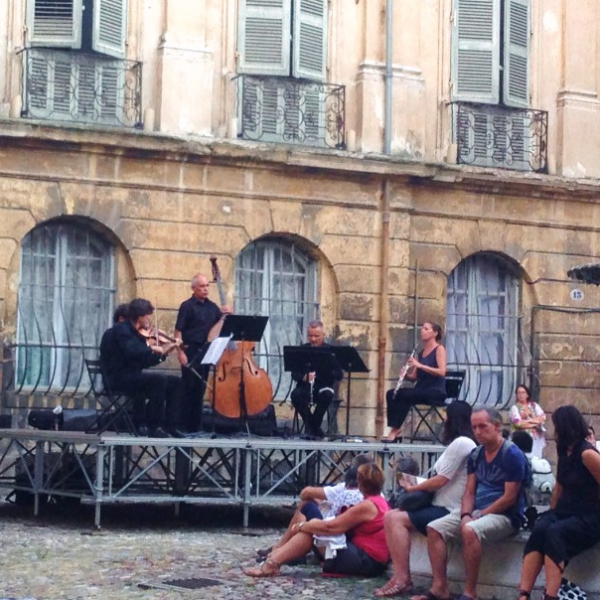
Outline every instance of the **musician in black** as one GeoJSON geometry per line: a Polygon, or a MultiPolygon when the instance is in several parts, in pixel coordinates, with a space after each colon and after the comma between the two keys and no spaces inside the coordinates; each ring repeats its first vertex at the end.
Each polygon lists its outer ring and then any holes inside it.
{"type": "Polygon", "coordinates": [[[231,313],[231,309],[226,306],[220,307],[209,299],[209,281],[203,274],[197,273],[191,281],[192,296],[181,304],[179,310],[175,327],[175,337],[183,341],[178,349],[178,359],[182,368],[182,378],[184,391],[183,410],[189,432],[196,432],[201,430],[203,400],[209,370],[201,365],[199,358],[212,330],[219,321],[223,320],[226,315],[231,313]]]}
{"type": "Polygon", "coordinates": [[[150,317],[154,311],[152,304],[147,300],[139,298],[133,300],[129,305],[126,319],[116,324],[103,337],[100,352],[100,358],[104,373],[112,390],[129,396],[148,399],[145,415],[137,413],[134,417],[139,435],[155,437],[183,437],[182,433],[179,429],[181,414],[182,386],[179,378],[155,371],[151,372],[145,370],[164,361],[167,355],[176,347],[175,343],[164,346],[159,345],[151,338],[146,337],[142,332],[150,329],[150,317]]]}
{"type": "MultiPolygon", "coordinates": [[[[321,426],[325,415],[334,398],[336,385],[343,377],[343,371],[339,367],[327,370],[320,369],[316,364],[314,370],[308,373],[298,371],[292,372],[292,378],[297,384],[291,395],[292,404],[305,423],[306,431],[308,435],[318,438],[324,438],[324,433],[321,426]],[[310,409],[311,402],[314,403],[314,411],[310,409]]],[[[303,345],[307,347],[326,347],[330,345],[325,342],[324,327],[322,321],[311,321],[308,326],[307,335],[308,343],[303,345]]]]}

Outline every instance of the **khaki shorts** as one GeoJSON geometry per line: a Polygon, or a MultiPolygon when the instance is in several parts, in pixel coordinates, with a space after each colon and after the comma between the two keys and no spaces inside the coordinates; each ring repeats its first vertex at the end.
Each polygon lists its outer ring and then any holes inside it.
{"type": "MultiPolygon", "coordinates": [[[[495,542],[517,532],[506,515],[488,514],[468,523],[464,526],[472,528],[481,542],[495,542]]],[[[460,540],[461,509],[454,509],[446,516],[435,520],[429,523],[428,527],[433,529],[439,533],[445,542],[454,539],[460,540]]]]}

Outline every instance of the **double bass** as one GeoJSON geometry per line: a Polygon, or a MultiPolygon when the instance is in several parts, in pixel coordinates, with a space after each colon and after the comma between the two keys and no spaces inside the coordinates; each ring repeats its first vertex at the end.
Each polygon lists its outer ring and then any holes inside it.
{"type": "MultiPolygon", "coordinates": [[[[272,401],[273,391],[270,379],[266,371],[255,364],[253,354],[255,346],[255,342],[231,342],[223,354],[216,367],[212,395],[212,402],[214,410],[225,417],[234,418],[245,418],[258,414],[266,409],[272,401]]],[[[221,305],[226,305],[226,300],[216,256],[210,257],[213,278],[217,284],[221,305]]],[[[209,340],[219,334],[222,321],[209,333],[209,340]]]]}

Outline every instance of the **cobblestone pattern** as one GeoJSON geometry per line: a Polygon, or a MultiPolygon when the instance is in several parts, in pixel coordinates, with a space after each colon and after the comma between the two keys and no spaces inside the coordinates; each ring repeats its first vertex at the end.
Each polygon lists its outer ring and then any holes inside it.
{"type": "Polygon", "coordinates": [[[274,543],[289,513],[274,518],[266,513],[251,530],[241,528],[239,514],[219,508],[204,508],[175,520],[172,510],[161,507],[124,506],[113,508],[107,507],[103,513],[103,529],[93,529],[93,516],[88,506],[57,510],[53,509],[35,519],[29,511],[2,502],[0,506],[0,538],[2,545],[0,580],[0,599],[33,600],[142,600],[187,600],[208,598],[247,599],[287,598],[308,600],[344,598],[360,599],[371,598],[375,588],[383,584],[384,579],[323,578],[317,565],[283,567],[280,578],[253,579],[244,575],[241,568],[255,564],[255,550],[274,543]],[[223,584],[187,591],[139,588],[139,584],[145,582],[159,583],[166,580],[192,578],[203,577],[223,580],[223,584]]]}

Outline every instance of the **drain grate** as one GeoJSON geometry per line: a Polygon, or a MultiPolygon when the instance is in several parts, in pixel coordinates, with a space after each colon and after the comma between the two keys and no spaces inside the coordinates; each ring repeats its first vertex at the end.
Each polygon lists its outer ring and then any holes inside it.
{"type": "Polygon", "coordinates": [[[192,590],[218,585],[222,585],[226,583],[225,581],[217,579],[197,577],[197,578],[180,579],[168,580],[160,582],[143,582],[138,584],[138,587],[142,589],[159,589],[192,590]]]}

